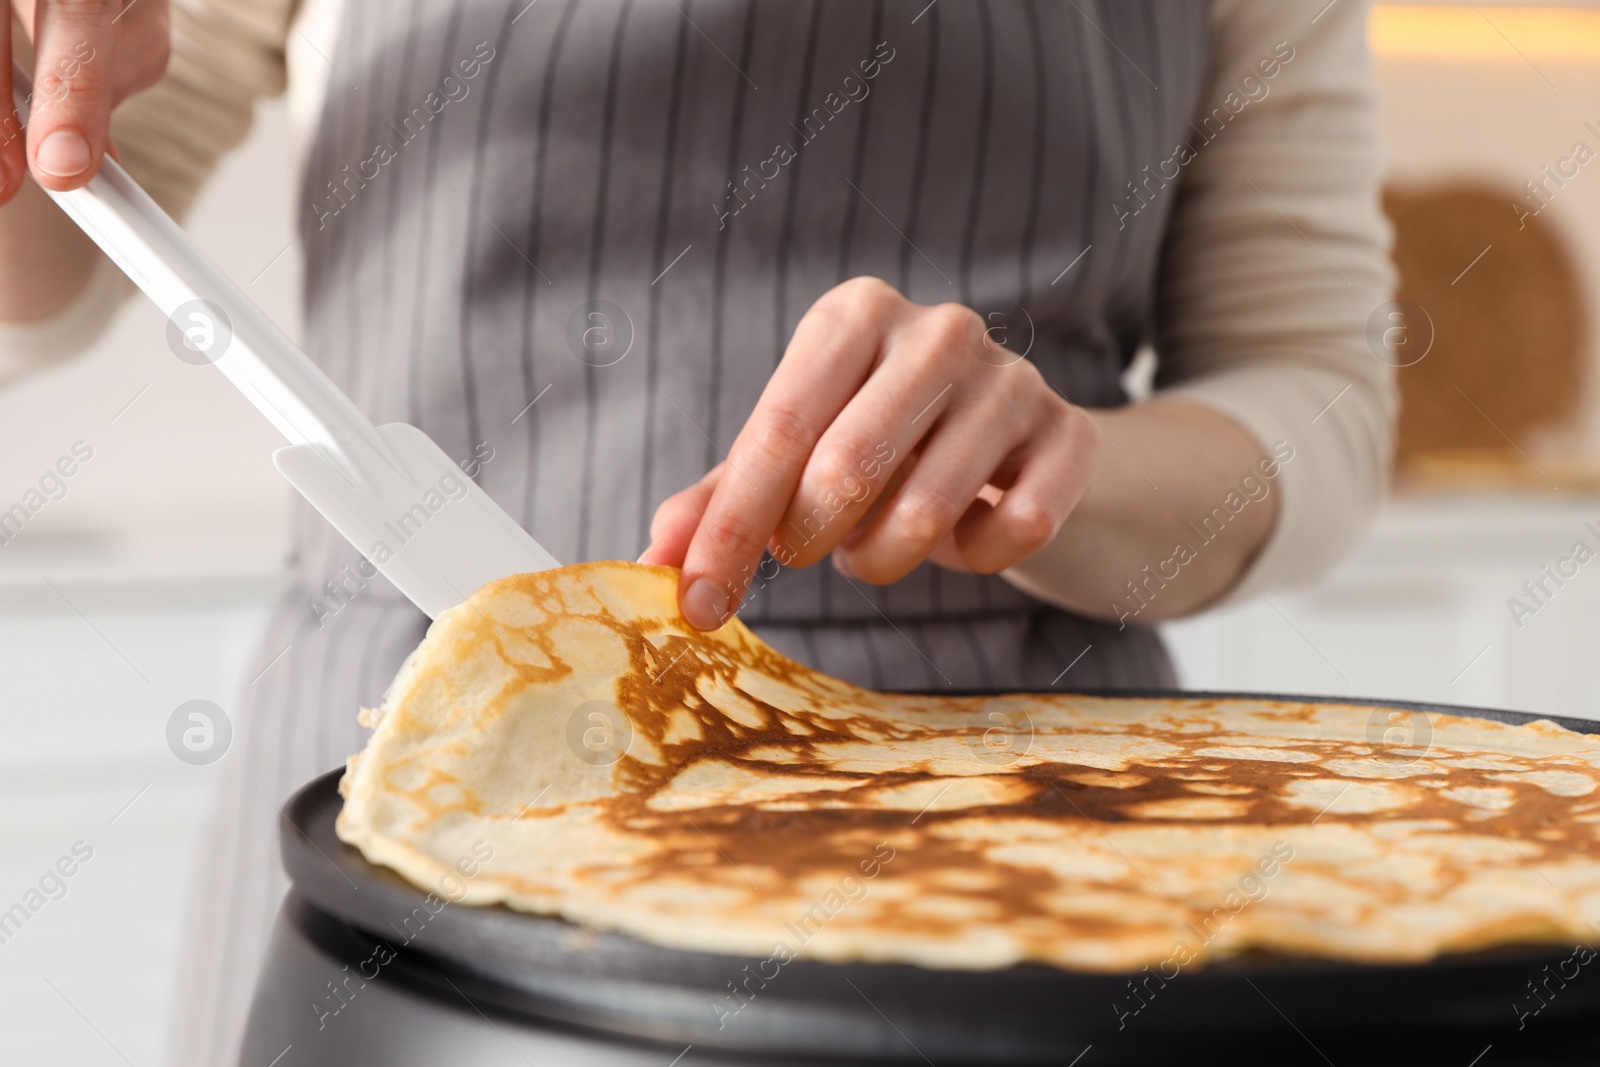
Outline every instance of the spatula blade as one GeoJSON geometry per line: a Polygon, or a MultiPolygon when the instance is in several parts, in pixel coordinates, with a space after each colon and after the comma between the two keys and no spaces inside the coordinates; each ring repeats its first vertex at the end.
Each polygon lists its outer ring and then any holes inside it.
{"type": "Polygon", "coordinates": [[[376,428],[401,468],[364,486],[356,486],[316,442],[286,446],[273,453],[274,464],[282,475],[402,593],[433,617],[460,603],[486,583],[502,577],[561,566],[553,557],[482,489],[423,431],[408,424],[392,423],[376,428]]]}

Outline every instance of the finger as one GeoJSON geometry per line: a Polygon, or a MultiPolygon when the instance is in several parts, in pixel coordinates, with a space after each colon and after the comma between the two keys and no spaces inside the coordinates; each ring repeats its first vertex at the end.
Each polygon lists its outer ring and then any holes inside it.
{"type": "Polygon", "coordinates": [[[1004,410],[1004,401],[992,397],[958,408],[928,443],[903,486],[887,502],[865,531],[841,550],[841,561],[852,574],[874,585],[897,581],[932,554],[951,533],[986,485],[996,478],[1003,462],[1022,445],[1033,429],[1031,423],[995,417],[997,410],[1004,410]]]}
{"type": "Polygon", "coordinates": [[[13,22],[8,4],[0,20],[0,58],[4,69],[0,76],[0,90],[4,91],[4,119],[0,123],[0,204],[9,202],[19,190],[26,167],[25,141],[20,120],[14,105],[12,70],[9,60],[12,53],[11,43],[13,22]]]}
{"type": "Polygon", "coordinates": [[[760,557],[788,507],[816,441],[871,372],[883,334],[905,301],[883,282],[854,281],[835,288],[807,312],[783,358],[729,452],[727,474],[716,487],[685,555],[679,603],[686,619],[701,630],[718,627],[736,610],[760,557]]]}
{"type": "Polygon", "coordinates": [[[828,555],[853,530],[870,521],[874,506],[888,495],[890,482],[948,411],[973,385],[966,333],[978,321],[970,309],[949,305],[923,311],[885,341],[885,353],[872,375],[824,433],[805,468],[799,486],[777,532],[795,548],[794,566],[806,566],[828,555]]]}
{"type": "MultiPolygon", "coordinates": [[[[949,570],[964,573],[975,573],[961,555],[957,547],[952,532],[928,557],[928,562],[949,570]]],[[[979,491],[977,497],[967,511],[966,515],[970,515],[986,506],[991,507],[999,501],[1001,494],[992,484],[979,491]]]]}
{"type": "Polygon", "coordinates": [[[669,566],[681,566],[694,531],[725,468],[725,464],[719,464],[699,481],[664,500],[657,508],[651,522],[651,542],[639,559],[640,563],[669,566]]]}
{"type": "Polygon", "coordinates": [[[1068,417],[1040,438],[1020,457],[1020,468],[996,505],[974,505],[954,527],[953,540],[964,562],[977,573],[995,573],[1020,562],[1050,543],[1086,491],[1092,478],[1099,442],[1097,433],[1082,412],[1071,407],[1068,417]]]}
{"type": "Polygon", "coordinates": [[[113,22],[123,9],[117,0],[40,0],[34,11],[35,72],[32,111],[27,131],[27,149],[34,178],[47,189],[64,190],[82,187],[96,172],[108,139],[110,113],[113,102],[112,57],[117,29],[113,22]]]}

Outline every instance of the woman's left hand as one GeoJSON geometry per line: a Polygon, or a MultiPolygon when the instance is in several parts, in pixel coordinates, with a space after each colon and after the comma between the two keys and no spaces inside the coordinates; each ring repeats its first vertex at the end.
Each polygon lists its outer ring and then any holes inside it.
{"type": "Polygon", "coordinates": [[[996,342],[974,310],[955,304],[917,306],[879,279],[862,277],[839,285],[818,300],[799,323],[788,349],[723,463],[657,508],[643,562],[681,566],[680,607],[687,621],[701,630],[719,627],[738,608],[766,548],[781,566],[805,567],[831,553],[840,572],[877,585],[897,581],[925,559],[955,569],[991,574],[1012,566],[1050,542],[1089,486],[1099,439],[1087,416],[1056,393],[1032,364],[996,342]]]}

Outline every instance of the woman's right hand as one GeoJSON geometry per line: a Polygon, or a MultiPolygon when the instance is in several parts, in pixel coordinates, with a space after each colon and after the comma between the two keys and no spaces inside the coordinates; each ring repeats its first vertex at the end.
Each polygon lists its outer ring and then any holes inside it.
{"type": "MultiPolygon", "coordinates": [[[[95,174],[109,145],[110,111],[129,96],[156,83],[165,69],[170,48],[167,0],[23,0],[14,8],[35,48],[30,120],[23,138],[15,111],[7,115],[0,130],[0,203],[9,202],[21,187],[23,174],[29,170],[40,185],[56,191],[81,187],[95,174]]],[[[0,86],[10,99],[13,73],[8,62],[0,75],[0,86]]],[[[13,21],[1,20],[5,55],[10,55],[13,21]]]]}

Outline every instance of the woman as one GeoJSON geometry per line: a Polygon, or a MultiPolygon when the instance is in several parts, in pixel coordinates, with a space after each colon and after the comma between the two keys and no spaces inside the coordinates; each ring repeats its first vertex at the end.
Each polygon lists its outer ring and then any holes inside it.
{"type": "MultiPolygon", "coordinates": [[[[2,153],[14,207],[0,215],[0,309],[16,359],[79,345],[107,315],[116,279],[30,183],[70,189],[92,174],[110,131],[126,165],[170,210],[181,211],[220,152],[244,136],[253,100],[288,81],[304,160],[307,350],[375,419],[421,425],[560,559],[631,558],[683,567],[680,606],[694,626],[714,627],[735,611],[774,646],[829,673],[878,688],[1152,687],[1175,684],[1158,636],[1144,624],[1319,576],[1351,544],[1384,491],[1395,401],[1385,365],[1365,351],[1364,324],[1390,293],[1361,5],[1251,0],[874,0],[533,0],[307,0],[290,22],[274,0],[189,0],[171,9],[172,57],[162,76],[165,14],[158,0],[90,5],[38,2],[35,119],[2,153]],[[1130,405],[1128,369],[1146,342],[1158,353],[1153,398],[1130,405]]],[[[426,620],[384,584],[350,580],[361,560],[315,513],[296,505],[292,587],[273,618],[245,699],[243,734],[197,896],[176,1040],[183,1063],[229,1063],[281,878],[273,858],[274,805],[361,745],[354,709],[375,703],[426,620]]]]}

